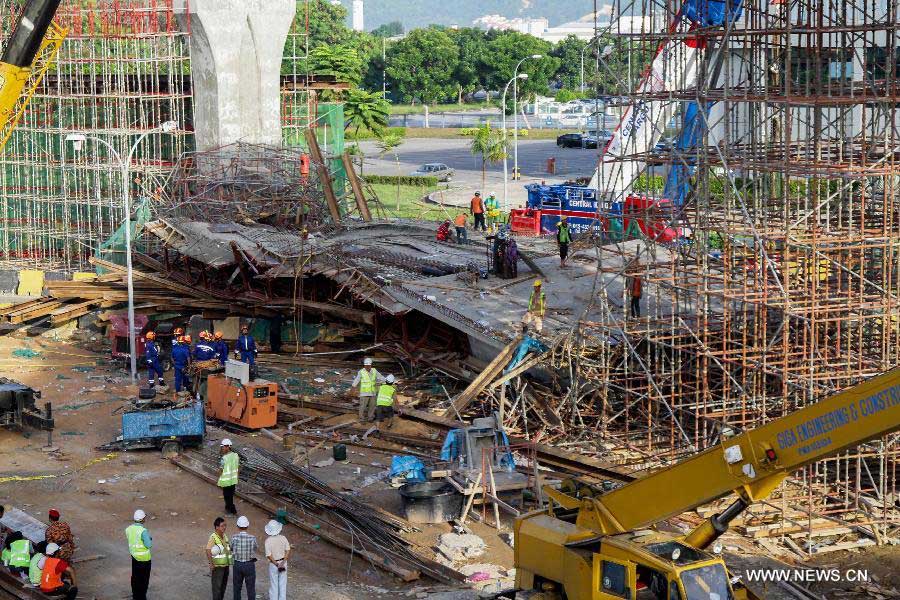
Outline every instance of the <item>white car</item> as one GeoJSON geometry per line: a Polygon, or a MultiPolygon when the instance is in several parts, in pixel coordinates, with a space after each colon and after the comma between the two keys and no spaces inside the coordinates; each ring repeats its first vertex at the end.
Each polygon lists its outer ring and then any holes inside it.
{"type": "Polygon", "coordinates": [[[443,163],[429,163],[423,165],[411,173],[411,176],[434,177],[443,182],[450,182],[455,172],[454,170],[443,163]]]}

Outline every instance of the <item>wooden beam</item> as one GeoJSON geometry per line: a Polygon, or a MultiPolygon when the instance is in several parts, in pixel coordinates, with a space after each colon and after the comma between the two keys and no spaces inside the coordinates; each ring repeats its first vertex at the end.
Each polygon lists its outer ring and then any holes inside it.
{"type": "Polygon", "coordinates": [[[319,177],[332,219],[333,223],[337,226],[341,221],[341,215],[331,176],[325,162],[325,158],[322,153],[316,138],[315,131],[311,128],[307,128],[305,131],[306,140],[314,163],[315,163],[319,177]]]}
{"type": "Polygon", "coordinates": [[[444,416],[457,413],[463,410],[484,390],[497,374],[509,361],[512,357],[516,349],[523,339],[520,334],[497,354],[497,355],[469,385],[466,389],[457,396],[452,402],[452,406],[445,411],[444,416]]]}
{"type": "Polygon", "coordinates": [[[349,152],[345,151],[342,155],[342,162],[344,166],[361,216],[364,221],[369,222],[373,220],[363,190],[361,182],[355,171],[349,152]]]}

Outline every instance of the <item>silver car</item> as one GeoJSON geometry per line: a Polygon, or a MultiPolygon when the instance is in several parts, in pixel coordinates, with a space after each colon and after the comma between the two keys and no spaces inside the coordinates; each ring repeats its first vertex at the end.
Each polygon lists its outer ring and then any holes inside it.
{"type": "Polygon", "coordinates": [[[423,165],[411,173],[411,176],[436,177],[439,181],[446,182],[450,182],[455,172],[454,170],[443,163],[429,163],[423,165]]]}

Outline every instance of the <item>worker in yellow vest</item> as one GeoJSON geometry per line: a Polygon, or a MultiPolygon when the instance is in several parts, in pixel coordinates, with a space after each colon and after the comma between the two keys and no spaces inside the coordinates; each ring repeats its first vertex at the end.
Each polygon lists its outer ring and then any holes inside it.
{"type": "Polygon", "coordinates": [[[536,280],[533,285],[533,290],[529,298],[528,309],[523,318],[523,330],[527,333],[528,326],[532,325],[535,331],[540,332],[542,331],[543,320],[545,312],[545,295],[542,289],[542,284],[541,280],[536,280]]]}
{"type": "Polygon", "coordinates": [[[146,600],[151,570],[151,554],[152,540],[150,534],[143,524],[146,518],[145,512],[139,509],[134,512],[132,524],[126,528],[125,533],[132,559],[131,586],[133,600],[146,600]]]}
{"type": "Polygon", "coordinates": [[[7,542],[9,550],[9,556],[8,565],[11,572],[18,574],[25,574],[28,570],[30,564],[32,549],[31,542],[26,538],[22,537],[12,542],[7,542]]]}
{"type": "Polygon", "coordinates": [[[237,512],[234,502],[234,497],[237,481],[238,483],[239,461],[239,455],[232,450],[232,443],[230,439],[226,438],[220,442],[220,459],[221,473],[217,483],[220,488],[222,488],[226,512],[235,515],[237,512]]]}
{"type": "Polygon", "coordinates": [[[390,429],[393,424],[394,415],[395,389],[395,380],[394,376],[389,374],[385,379],[385,383],[380,386],[376,401],[375,417],[379,430],[383,430],[384,421],[387,421],[386,429],[390,429]]]}
{"type": "Polygon", "coordinates": [[[206,547],[206,551],[210,567],[212,591],[212,600],[223,600],[226,592],[230,568],[234,563],[229,539],[225,532],[227,525],[224,518],[218,516],[214,522],[214,530],[209,539],[206,547]]]}
{"type": "Polygon", "coordinates": [[[382,383],[386,380],[377,370],[372,367],[372,359],[367,357],[364,361],[363,369],[359,370],[350,387],[359,389],[359,420],[362,422],[368,422],[373,420],[376,403],[376,385],[382,383]]]}
{"type": "MultiPolygon", "coordinates": [[[[40,563],[46,559],[47,548],[52,545],[45,542],[41,542],[35,546],[35,552],[30,561],[28,574],[30,583],[36,587],[40,585],[42,573],[40,563]]],[[[59,548],[57,544],[52,544],[55,549],[59,548]]]]}

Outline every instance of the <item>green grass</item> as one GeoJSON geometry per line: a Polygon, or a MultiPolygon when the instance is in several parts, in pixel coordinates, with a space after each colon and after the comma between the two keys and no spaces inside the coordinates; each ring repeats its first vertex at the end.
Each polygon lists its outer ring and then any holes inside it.
{"type": "MultiPolygon", "coordinates": [[[[408,138],[452,139],[461,137],[465,137],[465,132],[473,128],[436,128],[390,127],[389,132],[401,134],[408,138]]],[[[533,129],[529,130],[522,128],[519,133],[519,137],[524,140],[533,139],[543,140],[554,139],[564,133],[571,133],[576,130],[548,129],[533,129]]],[[[376,136],[371,131],[361,128],[358,135],[349,129],[344,136],[347,142],[370,140],[375,140],[376,136]]],[[[510,127],[509,135],[512,135],[510,127]]]]}
{"type": "Polygon", "coordinates": [[[441,221],[447,218],[453,218],[459,210],[448,206],[445,210],[436,204],[427,203],[423,198],[429,193],[443,188],[432,188],[403,185],[399,186],[399,196],[400,206],[399,211],[397,202],[398,192],[398,186],[389,184],[372,184],[371,187],[378,197],[385,216],[420,219],[434,221],[441,221]]]}
{"type": "MultiPolygon", "coordinates": [[[[429,113],[450,112],[455,112],[469,110],[478,110],[495,107],[498,105],[495,102],[459,103],[429,105],[429,113]]],[[[390,114],[394,115],[415,114],[424,114],[425,110],[424,105],[420,104],[392,104],[390,108],[390,114]]]]}

